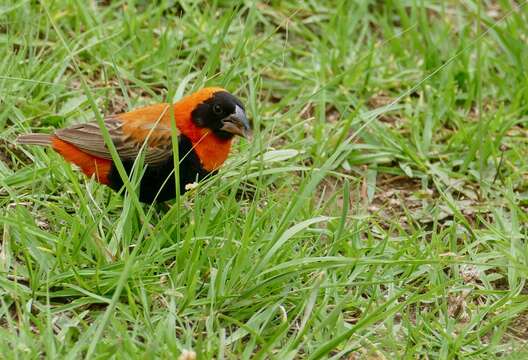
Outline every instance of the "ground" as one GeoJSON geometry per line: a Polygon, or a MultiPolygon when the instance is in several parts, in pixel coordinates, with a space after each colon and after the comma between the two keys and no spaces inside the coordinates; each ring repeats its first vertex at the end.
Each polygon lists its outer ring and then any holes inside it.
{"type": "Polygon", "coordinates": [[[0,8],[0,72],[0,353],[7,358],[87,358],[274,359],[526,358],[528,334],[528,238],[528,76],[528,6],[525,1],[247,1],[237,4],[226,1],[24,1],[6,0],[0,8]],[[151,207],[138,205],[130,195],[122,196],[86,178],[50,150],[15,145],[16,136],[28,132],[50,132],[65,125],[162,101],[172,101],[206,85],[221,85],[244,100],[256,131],[253,142],[239,141],[221,173],[174,201],[151,207]]]}

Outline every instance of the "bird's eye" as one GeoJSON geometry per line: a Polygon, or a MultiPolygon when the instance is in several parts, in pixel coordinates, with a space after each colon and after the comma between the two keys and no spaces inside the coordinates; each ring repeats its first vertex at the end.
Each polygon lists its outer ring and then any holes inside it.
{"type": "Polygon", "coordinates": [[[213,112],[217,115],[221,115],[223,112],[222,107],[218,104],[214,104],[213,108],[213,112]]]}

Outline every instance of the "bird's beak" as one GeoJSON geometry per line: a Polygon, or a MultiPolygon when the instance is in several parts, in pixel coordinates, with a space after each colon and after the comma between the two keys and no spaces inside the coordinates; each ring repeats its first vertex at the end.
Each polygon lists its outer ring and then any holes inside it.
{"type": "Polygon", "coordinates": [[[237,105],[236,108],[235,113],[223,119],[223,126],[219,129],[226,132],[241,136],[249,140],[251,139],[252,133],[250,125],[245,113],[243,109],[237,105]]]}

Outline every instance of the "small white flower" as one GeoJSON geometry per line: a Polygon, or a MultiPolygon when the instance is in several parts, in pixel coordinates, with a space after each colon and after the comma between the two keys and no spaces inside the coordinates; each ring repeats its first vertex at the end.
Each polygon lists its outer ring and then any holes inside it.
{"type": "Polygon", "coordinates": [[[189,183],[185,185],[185,190],[187,191],[195,189],[197,186],[198,188],[198,183],[196,182],[192,182],[194,183],[189,183]]]}
{"type": "Polygon", "coordinates": [[[178,356],[178,360],[196,360],[196,352],[192,350],[183,350],[179,357],[178,356]]]}

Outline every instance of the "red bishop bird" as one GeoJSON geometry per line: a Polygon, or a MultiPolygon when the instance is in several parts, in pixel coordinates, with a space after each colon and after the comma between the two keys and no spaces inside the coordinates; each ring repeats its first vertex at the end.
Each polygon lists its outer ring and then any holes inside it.
{"type": "MultiPolygon", "coordinates": [[[[222,88],[209,87],[192,94],[171,105],[164,103],[156,104],[128,112],[109,116],[104,119],[104,123],[109,132],[124,167],[129,174],[136,159],[145,143],[145,170],[140,185],[140,201],[148,203],[165,201],[174,198],[176,194],[172,145],[171,112],[173,113],[178,133],[180,193],[185,192],[186,185],[200,180],[216,171],[228,157],[234,136],[238,135],[247,138],[251,137],[251,129],[243,105],[239,99],[222,88]]],[[[84,174],[117,191],[121,189],[123,183],[104,141],[98,123],[94,121],[75,125],[56,131],[52,134],[29,134],[18,137],[17,143],[49,146],[69,162],[78,166],[84,174]]]]}

